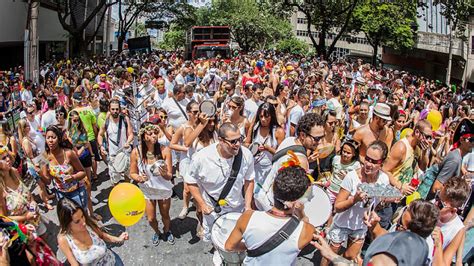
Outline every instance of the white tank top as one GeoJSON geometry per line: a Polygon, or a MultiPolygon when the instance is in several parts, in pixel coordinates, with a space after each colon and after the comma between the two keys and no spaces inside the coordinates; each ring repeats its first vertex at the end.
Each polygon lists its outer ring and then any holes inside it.
{"type": "MultiPolygon", "coordinates": [[[[246,229],[242,236],[246,246],[249,250],[256,249],[264,243],[280,229],[291,218],[276,218],[263,211],[254,211],[250,219],[246,229]]],[[[299,238],[302,232],[304,223],[300,222],[296,229],[290,236],[290,237],[270,252],[258,257],[246,257],[244,261],[244,265],[294,265],[297,257],[300,251],[298,244],[299,238]]]]}
{"type": "Polygon", "coordinates": [[[112,119],[109,119],[108,125],[106,129],[107,133],[108,141],[108,147],[109,153],[111,156],[115,156],[119,147],[123,147],[125,144],[127,139],[126,124],[125,126],[126,121],[123,117],[122,119],[123,119],[121,127],[121,134],[119,142],[117,143],[119,122],[115,123],[112,119]],[[118,146],[116,145],[115,144],[118,144],[118,146]]]}

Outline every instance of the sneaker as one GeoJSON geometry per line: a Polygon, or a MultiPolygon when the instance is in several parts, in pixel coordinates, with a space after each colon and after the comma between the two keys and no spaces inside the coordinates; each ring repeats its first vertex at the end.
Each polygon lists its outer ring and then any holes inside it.
{"type": "Polygon", "coordinates": [[[175,240],[174,237],[170,231],[165,233],[164,232],[163,239],[163,240],[168,242],[169,244],[173,245],[175,244],[175,240]]]}
{"type": "Polygon", "coordinates": [[[94,204],[98,204],[100,202],[95,198],[91,198],[91,202],[94,204]]]}
{"type": "Polygon", "coordinates": [[[152,238],[152,242],[154,246],[158,246],[160,242],[160,238],[158,234],[154,233],[153,237],[152,238]]]}
{"type": "Polygon", "coordinates": [[[182,220],[186,218],[188,214],[188,208],[185,207],[184,206],[178,216],[178,218],[182,220]]]}

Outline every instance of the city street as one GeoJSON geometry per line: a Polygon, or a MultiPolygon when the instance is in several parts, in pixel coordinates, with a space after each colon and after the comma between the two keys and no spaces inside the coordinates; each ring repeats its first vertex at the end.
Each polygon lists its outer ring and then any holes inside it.
{"type": "MultiPolygon", "coordinates": [[[[99,180],[93,185],[93,196],[100,202],[94,206],[94,210],[103,217],[103,223],[107,231],[114,235],[118,235],[125,230],[129,233],[130,239],[120,246],[112,245],[112,250],[119,254],[125,265],[212,265],[211,244],[201,241],[196,235],[197,221],[193,207],[187,218],[183,220],[177,218],[182,206],[182,200],[177,197],[172,198],[171,209],[170,213],[172,221],[172,231],[176,240],[174,246],[162,241],[157,247],[153,246],[151,242],[152,230],[148,225],[145,215],[137,224],[125,229],[123,226],[119,225],[111,215],[107,203],[107,199],[111,189],[110,184],[104,171],[104,163],[99,164],[99,180]]],[[[56,237],[59,230],[56,209],[55,209],[43,215],[48,229],[47,234],[48,234],[47,241],[55,252],[57,250],[57,242],[56,237]]],[[[311,249],[304,250],[297,261],[297,265],[313,265],[313,253],[311,249]]],[[[174,188],[179,196],[182,192],[181,179],[174,188]]],[[[63,260],[64,256],[59,252],[57,252],[59,258],[63,260]]]]}

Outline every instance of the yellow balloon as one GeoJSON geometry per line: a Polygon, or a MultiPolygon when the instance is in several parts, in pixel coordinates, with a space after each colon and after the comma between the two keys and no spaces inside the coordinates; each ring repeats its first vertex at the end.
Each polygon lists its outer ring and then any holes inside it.
{"type": "Polygon", "coordinates": [[[416,191],[412,194],[407,196],[406,199],[406,205],[408,205],[413,201],[421,198],[420,192],[416,191]]]}
{"type": "Polygon", "coordinates": [[[400,139],[402,139],[409,135],[411,135],[413,133],[413,129],[409,128],[404,128],[406,129],[403,129],[400,135],[400,139]]]}
{"type": "Polygon", "coordinates": [[[113,188],[109,196],[108,203],[110,211],[112,215],[121,225],[126,226],[130,226],[138,222],[144,214],[146,204],[144,195],[142,191],[136,186],[132,184],[128,183],[121,183],[113,188]]]}
{"type": "Polygon", "coordinates": [[[441,125],[442,121],[442,116],[440,112],[436,110],[430,110],[430,111],[427,116],[426,120],[432,125],[432,130],[434,131],[438,130],[441,125]]]}

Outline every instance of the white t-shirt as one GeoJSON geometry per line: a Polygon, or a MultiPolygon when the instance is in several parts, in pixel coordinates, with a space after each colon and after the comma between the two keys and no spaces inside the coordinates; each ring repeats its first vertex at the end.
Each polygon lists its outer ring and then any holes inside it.
{"type": "MultiPolygon", "coordinates": [[[[351,207],[343,212],[336,214],[334,218],[334,223],[339,227],[351,229],[351,230],[366,229],[367,227],[363,222],[364,216],[364,212],[368,209],[364,207],[364,202],[358,202],[351,207]]],[[[344,189],[350,192],[350,195],[353,196],[356,194],[358,186],[362,183],[358,175],[356,170],[355,170],[348,173],[341,183],[341,189],[344,189]]],[[[389,185],[389,179],[387,175],[381,171],[379,171],[379,175],[376,183],[378,184],[389,185]]]]}
{"type": "Polygon", "coordinates": [[[288,122],[286,135],[287,137],[290,136],[290,130],[291,124],[297,125],[299,121],[304,114],[304,111],[302,107],[298,105],[297,105],[291,109],[289,116],[288,122]]]}
{"type": "Polygon", "coordinates": [[[159,94],[158,90],[156,90],[153,98],[155,102],[155,106],[157,107],[161,107],[165,99],[169,98],[168,95],[169,94],[165,91],[163,94],[159,94]]]}
{"type": "Polygon", "coordinates": [[[55,110],[49,110],[43,114],[41,120],[41,127],[45,129],[48,127],[48,126],[57,124],[56,115],[55,110]]]}
{"type": "Polygon", "coordinates": [[[251,121],[254,119],[254,118],[261,103],[260,102],[256,103],[253,99],[249,99],[245,101],[244,106],[244,114],[250,122],[251,121]]]}
{"type": "Polygon", "coordinates": [[[33,102],[33,96],[31,91],[29,90],[25,90],[21,91],[21,100],[25,102],[27,104],[32,104],[33,102]]]}
{"type": "MultiPolygon", "coordinates": [[[[176,129],[181,125],[187,122],[187,120],[180,108],[178,106],[174,99],[170,97],[167,97],[163,102],[163,103],[161,107],[165,109],[168,115],[169,120],[169,124],[175,129],[176,129]]],[[[186,98],[178,102],[184,112],[186,112],[186,106],[189,102],[186,98]]]]}
{"type": "MultiPolygon", "coordinates": [[[[220,156],[217,150],[217,142],[206,147],[194,154],[190,168],[184,179],[185,183],[196,184],[199,186],[204,199],[209,206],[214,206],[213,202],[209,199],[209,195],[217,200],[228,179],[229,178],[234,158],[229,159],[225,159],[220,156]]],[[[233,209],[243,209],[244,205],[244,199],[242,195],[242,188],[244,184],[244,181],[254,180],[254,159],[252,154],[246,147],[242,147],[242,162],[235,183],[226,198],[227,206],[233,209]]]]}

